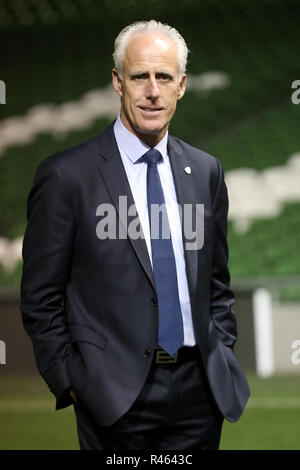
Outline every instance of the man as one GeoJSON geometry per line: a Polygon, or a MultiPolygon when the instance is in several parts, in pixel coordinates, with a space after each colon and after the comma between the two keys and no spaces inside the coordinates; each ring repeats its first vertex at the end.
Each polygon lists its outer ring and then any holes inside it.
{"type": "Polygon", "coordinates": [[[28,201],[28,222],[23,245],[24,266],[21,287],[21,309],[25,328],[32,340],[38,368],[57,400],[56,410],[74,404],[81,449],[218,449],[223,418],[236,422],[242,412],[249,396],[248,383],[233,352],[236,335],[236,320],[231,308],[235,298],[229,286],[226,239],[228,202],[222,167],[217,159],[167,134],[168,127],[186,87],[185,70],[188,50],[183,39],[175,29],[152,20],[148,22],[138,22],[125,28],[116,39],[112,75],[113,87],[121,99],[121,110],[117,120],[101,135],[82,144],[49,157],[40,163],[28,201]],[[197,207],[204,207],[204,227],[202,244],[189,245],[189,233],[185,229],[192,219],[181,216],[188,205],[193,207],[192,215],[197,216],[197,207]],[[158,219],[152,218],[154,206],[161,208],[158,219]],[[162,234],[163,222],[167,230],[162,234]]]}

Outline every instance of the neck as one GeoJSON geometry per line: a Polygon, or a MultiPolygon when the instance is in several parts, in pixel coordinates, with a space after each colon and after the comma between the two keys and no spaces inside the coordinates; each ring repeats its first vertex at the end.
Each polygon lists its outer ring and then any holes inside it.
{"type": "Polygon", "coordinates": [[[137,137],[147,145],[150,147],[154,147],[163,139],[166,134],[168,129],[168,125],[163,129],[156,133],[144,133],[137,130],[130,126],[128,122],[121,113],[120,118],[123,125],[129,132],[137,137]]]}
{"type": "Polygon", "coordinates": [[[135,135],[147,145],[150,147],[154,147],[162,140],[165,135],[167,131],[167,129],[162,133],[161,133],[158,135],[149,134],[135,133],[135,135]]]}

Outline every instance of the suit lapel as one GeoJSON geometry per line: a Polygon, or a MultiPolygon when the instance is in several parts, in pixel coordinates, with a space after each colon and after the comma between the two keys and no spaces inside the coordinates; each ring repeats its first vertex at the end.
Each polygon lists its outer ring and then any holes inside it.
{"type": "MultiPolygon", "coordinates": [[[[120,217],[119,206],[119,196],[127,196],[127,208],[134,204],[134,200],[114,135],[113,124],[100,136],[99,147],[99,155],[100,155],[98,167],[101,176],[117,212],[120,217]]],[[[193,209],[195,205],[195,184],[193,184],[195,175],[186,173],[185,168],[189,166],[193,170],[191,163],[174,138],[169,137],[168,144],[168,149],[175,187],[178,202],[183,210],[184,204],[192,204],[193,209]]],[[[187,277],[191,301],[193,302],[197,278],[198,254],[197,250],[186,250],[186,244],[187,240],[182,226],[182,234],[187,277]]],[[[128,238],[151,284],[155,290],[152,268],[145,240],[140,237],[136,239],[130,238],[128,233],[128,238]]],[[[126,232],[127,232],[127,226],[123,225],[126,232]]]]}
{"type": "MultiPolygon", "coordinates": [[[[119,196],[126,196],[127,200],[127,209],[134,204],[134,200],[127,177],[116,142],[113,130],[113,123],[100,137],[99,162],[98,167],[104,183],[120,218],[121,216],[119,209],[119,196]]],[[[146,244],[145,239],[141,237],[134,239],[128,234],[128,239],[132,246],[154,290],[154,281],[151,263],[146,244]]],[[[127,234],[127,222],[122,226],[127,234]]]]}
{"type": "MultiPolygon", "coordinates": [[[[184,205],[187,204],[191,204],[193,211],[193,218],[195,221],[195,191],[196,183],[194,179],[195,175],[192,164],[174,138],[170,136],[168,143],[168,153],[172,170],[178,204],[180,204],[183,215],[184,205]],[[190,174],[185,171],[185,170],[188,166],[191,170],[190,174]]],[[[182,225],[182,236],[187,277],[191,303],[193,304],[195,295],[198,269],[198,250],[186,250],[186,243],[189,242],[185,235],[183,224],[182,225]]]]}

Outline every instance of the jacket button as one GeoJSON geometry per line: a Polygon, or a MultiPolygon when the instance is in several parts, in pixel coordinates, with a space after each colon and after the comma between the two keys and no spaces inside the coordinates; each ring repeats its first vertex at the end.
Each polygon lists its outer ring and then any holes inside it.
{"type": "Polygon", "coordinates": [[[157,297],[156,299],[155,297],[151,299],[151,304],[152,306],[156,306],[157,304],[157,297]]]}
{"type": "Polygon", "coordinates": [[[149,349],[147,349],[144,351],[144,355],[146,359],[147,358],[151,357],[152,353],[153,352],[149,349]]]}

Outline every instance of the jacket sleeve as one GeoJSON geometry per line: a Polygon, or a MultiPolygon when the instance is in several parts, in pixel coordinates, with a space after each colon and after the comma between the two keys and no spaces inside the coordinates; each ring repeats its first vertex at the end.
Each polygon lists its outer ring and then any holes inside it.
{"type": "Polygon", "coordinates": [[[224,173],[219,161],[217,160],[219,175],[217,187],[213,204],[213,211],[215,222],[215,235],[212,273],[211,290],[211,311],[210,334],[220,340],[226,345],[233,348],[237,337],[237,328],[235,315],[232,309],[232,306],[235,300],[234,294],[230,288],[230,275],[228,267],[227,221],[228,211],[228,195],[226,185],[224,179],[224,173]]]}
{"type": "Polygon", "coordinates": [[[64,300],[70,269],[72,248],[75,231],[74,211],[71,202],[70,186],[59,168],[51,158],[47,158],[40,163],[35,176],[33,186],[29,194],[27,202],[27,227],[24,235],[22,252],[23,266],[21,285],[21,301],[20,306],[24,328],[31,339],[38,370],[57,399],[56,409],[62,408],[71,404],[72,400],[66,389],[71,386],[69,377],[67,364],[70,346],[69,335],[64,307],[64,300]]]}

